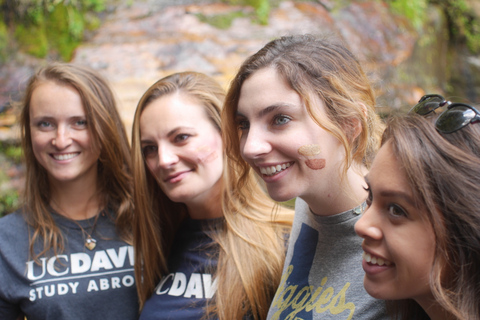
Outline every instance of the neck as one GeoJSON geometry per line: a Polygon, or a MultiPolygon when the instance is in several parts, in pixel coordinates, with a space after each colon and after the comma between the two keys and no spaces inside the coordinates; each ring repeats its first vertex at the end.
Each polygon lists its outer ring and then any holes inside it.
{"type": "Polygon", "coordinates": [[[428,315],[431,320],[453,320],[458,319],[455,317],[450,313],[445,310],[437,301],[432,298],[426,301],[416,300],[419,304],[425,311],[428,315]]]}
{"type": "Polygon", "coordinates": [[[198,201],[186,204],[187,205],[188,213],[189,217],[193,219],[210,219],[222,217],[223,213],[221,201],[221,193],[220,188],[216,188],[217,190],[214,195],[211,195],[207,198],[202,199],[198,201]]]}
{"type": "Polygon", "coordinates": [[[309,206],[313,213],[324,216],[330,216],[350,210],[358,206],[364,202],[367,196],[367,192],[364,188],[366,184],[363,176],[367,173],[367,169],[363,166],[356,166],[352,165],[348,170],[344,179],[339,182],[336,189],[333,188],[329,189],[329,193],[324,195],[317,195],[311,198],[303,199],[309,206]]]}
{"type": "Polygon", "coordinates": [[[50,206],[58,213],[68,218],[75,220],[83,220],[91,218],[95,216],[99,213],[101,203],[96,182],[85,186],[85,183],[68,183],[58,184],[51,187],[51,195],[50,206]]]}

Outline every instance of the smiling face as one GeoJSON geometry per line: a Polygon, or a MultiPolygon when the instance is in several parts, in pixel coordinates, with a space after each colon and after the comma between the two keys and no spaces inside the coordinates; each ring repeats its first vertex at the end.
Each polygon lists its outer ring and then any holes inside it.
{"type": "Polygon", "coordinates": [[[100,150],[93,148],[91,134],[89,130],[83,105],[79,94],[73,87],[57,84],[51,81],[46,81],[33,90],[29,110],[32,146],[35,157],[39,163],[47,172],[51,184],[76,181],[87,179],[96,182],[97,172],[97,162],[100,154],[100,150]]]}
{"type": "Polygon", "coordinates": [[[435,247],[435,239],[432,227],[426,218],[424,210],[415,206],[413,192],[408,182],[404,171],[394,155],[392,145],[388,142],[379,151],[366,178],[370,190],[367,201],[368,207],[355,226],[356,233],[363,238],[364,258],[362,264],[365,271],[364,285],[367,292],[374,297],[380,299],[394,300],[411,298],[416,300],[420,305],[426,305],[433,298],[429,285],[429,276],[433,263],[435,247]]]}
{"type": "Polygon", "coordinates": [[[147,167],[158,183],[163,192],[173,201],[185,203],[189,209],[196,205],[204,205],[219,195],[220,181],[223,171],[223,156],[221,136],[219,130],[208,117],[206,109],[195,100],[184,95],[174,93],[157,99],[146,106],[140,117],[140,137],[142,150],[147,167]]]}
{"type": "MultiPolygon", "coordinates": [[[[240,150],[243,158],[262,178],[265,182],[270,196],[277,201],[285,201],[296,197],[300,197],[310,204],[320,197],[326,198],[337,191],[331,186],[336,186],[341,189],[340,176],[340,167],[344,160],[345,156],[344,148],[338,140],[315,123],[308,113],[303,101],[296,91],[291,88],[274,68],[265,68],[255,72],[244,82],[241,89],[236,118],[241,135],[240,140],[240,150]]],[[[326,117],[325,108],[321,100],[313,101],[321,116],[326,117]]]]}

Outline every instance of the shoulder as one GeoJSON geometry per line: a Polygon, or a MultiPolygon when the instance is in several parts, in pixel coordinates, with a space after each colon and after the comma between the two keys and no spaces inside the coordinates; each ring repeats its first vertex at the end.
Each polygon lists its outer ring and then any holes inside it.
{"type": "Polygon", "coordinates": [[[12,213],[8,214],[0,219],[0,229],[2,232],[8,232],[9,230],[13,232],[19,232],[19,228],[28,226],[27,225],[25,217],[25,212],[21,209],[18,210],[12,213]]]}

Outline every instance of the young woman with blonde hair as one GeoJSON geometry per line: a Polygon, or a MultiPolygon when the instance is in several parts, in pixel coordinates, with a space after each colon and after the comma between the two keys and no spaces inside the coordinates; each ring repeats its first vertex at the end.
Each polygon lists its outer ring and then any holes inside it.
{"type": "MultiPolygon", "coordinates": [[[[228,155],[239,168],[241,177],[246,177],[253,171],[265,182],[269,194],[274,200],[283,201],[296,198],[294,221],[281,282],[268,314],[268,319],[380,319],[385,317],[384,304],[369,297],[362,285],[363,273],[358,262],[361,258],[360,239],[354,232],[354,224],[359,217],[366,197],[363,178],[378,147],[383,126],[375,111],[375,97],[369,81],[355,57],[343,45],[311,35],[294,35],[274,39],[242,64],[228,91],[222,121],[228,155]]],[[[243,179],[237,182],[238,191],[243,189],[243,179]]]]}
{"type": "Polygon", "coordinates": [[[264,319],[280,279],[284,258],[286,234],[289,230],[293,216],[289,210],[279,207],[267,196],[253,176],[243,177],[246,188],[237,191],[233,182],[237,180],[237,169],[226,162],[220,127],[220,112],[225,95],[223,89],[211,78],[201,73],[184,72],[174,74],[159,80],[146,91],[138,104],[133,123],[132,140],[136,212],[134,227],[134,241],[139,298],[142,310],[140,319],[264,319]]]}
{"type": "Polygon", "coordinates": [[[129,149],[127,137],[116,107],[114,96],[106,80],[96,72],[86,67],[70,64],[53,63],[42,68],[31,77],[27,86],[20,119],[22,148],[26,164],[26,176],[23,208],[0,219],[0,301],[0,319],[14,319],[24,316],[30,319],[136,319],[138,315],[138,301],[134,279],[131,220],[133,212],[129,149]]]}
{"type": "Polygon", "coordinates": [[[365,273],[364,284],[368,293],[377,298],[389,300],[389,308],[393,319],[430,319],[434,320],[461,319],[480,319],[480,305],[478,299],[480,288],[480,219],[479,209],[480,203],[480,124],[480,112],[473,107],[462,103],[451,103],[438,95],[429,95],[424,97],[410,115],[395,117],[390,120],[384,134],[381,147],[366,178],[368,185],[367,209],[355,226],[356,231],[363,239],[364,259],[362,263],[365,273]],[[437,117],[432,111],[443,105],[447,109],[437,117]]]}

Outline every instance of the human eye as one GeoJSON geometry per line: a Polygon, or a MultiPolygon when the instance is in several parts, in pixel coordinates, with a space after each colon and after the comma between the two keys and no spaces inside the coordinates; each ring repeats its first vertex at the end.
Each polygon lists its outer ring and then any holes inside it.
{"type": "Polygon", "coordinates": [[[238,130],[243,131],[248,130],[250,126],[250,124],[248,120],[244,118],[237,118],[236,121],[236,125],[238,129],[238,130]]]}
{"type": "Polygon", "coordinates": [[[142,147],[142,153],[145,158],[148,158],[156,155],[157,153],[157,147],[153,145],[147,145],[142,147]]]}
{"type": "Polygon", "coordinates": [[[279,126],[284,125],[291,121],[291,118],[285,115],[280,115],[282,114],[274,116],[273,121],[272,120],[273,125],[279,126]]]}
{"type": "Polygon", "coordinates": [[[45,120],[40,120],[35,123],[35,127],[39,129],[37,130],[44,131],[49,131],[53,129],[54,127],[53,123],[51,121],[45,120]]]}
{"type": "Polygon", "coordinates": [[[181,133],[183,134],[177,134],[174,138],[174,142],[179,143],[184,142],[190,137],[192,136],[189,134],[185,134],[181,133]]]}
{"type": "Polygon", "coordinates": [[[372,203],[373,199],[373,196],[371,190],[369,186],[365,187],[363,187],[364,190],[368,192],[368,194],[366,200],[367,207],[370,207],[372,203]]]}
{"type": "Polygon", "coordinates": [[[407,217],[407,213],[400,205],[393,203],[392,203],[388,205],[388,211],[391,216],[395,218],[407,217]]]}
{"type": "Polygon", "coordinates": [[[50,122],[46,121],[41,121],[38,123],[38,127],[43,128],[47,128],[52,127],[52,124],[50,122]]]}
{"type": "Polygon", "coordinates": [[[87,121],[84,119],[80,120],[79,120],[74,123],[78,126],[85,126],[87,125],[87,121]]]}

